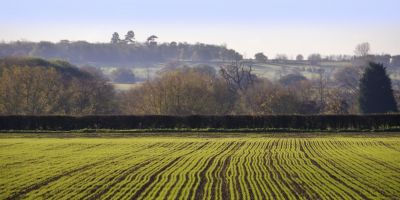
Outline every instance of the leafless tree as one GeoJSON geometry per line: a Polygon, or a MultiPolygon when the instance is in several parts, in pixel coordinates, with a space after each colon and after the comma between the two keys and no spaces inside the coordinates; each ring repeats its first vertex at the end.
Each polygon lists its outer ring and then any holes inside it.
{"type": "Polygon", "coordinates": [[[277,60],[287,60],[288,59],[287,55],[283,54],[277,54],[275,58],[277,60]]]}
{"type": "Polygon", "coordinates": [[[340,69],[339,70],[335,72],[334,76],[333,76],[339,88],[353,95],[358,93],[358,88],[359,80],[361,77],[362,69],[359,67],[348,67],[340,69]]]}
{"type": "Polygon", "coordinates": [[[325,98],[327,86],[328,81],[328,77],[324,69],[319,69],[318,72],[317,86],[318,90],[319,102],[320,107],[323,108],[325,105],[325,98]]]}
{"type": "Polygon", "coordinates": [[[367,42],[363,42],[365,43],[358,44],[356,47],[354,52],[356,56],[358,56],[362,57],[367,56],[370,50],[370,44],[367,42]]]}
{"type": "Polygon", "coordinates": [[[254,84],[256,77],[253,73],[253,69],[251,64],[239,61],[236,61],[232,63],[227,65],[220,66],[220,74],[224,80],[225,80],[228,85],[230,90],[233,92],[243,91],[247,90],[250,86],[254,84]]]}

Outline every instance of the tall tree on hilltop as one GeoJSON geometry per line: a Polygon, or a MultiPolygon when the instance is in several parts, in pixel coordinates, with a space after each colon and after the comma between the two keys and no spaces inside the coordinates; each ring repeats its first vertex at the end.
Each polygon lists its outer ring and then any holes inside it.
{"type": "Polygon", "coordinates": [[[148,37],[146,42],[148,46],[157,46],[157,42],[155,41],[158,37],[154,35],[152,35],[148,37]]]}
{"type": "Polygon", "coordinates": [[[133,31],[131,30],[130,32],[129,30],[125,36],[124,42],[129,43],[127,44],[131,43],[134,43],[135,35],[133,31]]]}
{"type": "Polygon", "coordinates": [[[360,111],[363,113],[378,113],[397,112],[396,102],[394,97],[390,78],[389,78],[383,65],[371,62],[367,68],[366,68],[362,77],[360,80],[360,90],[359,101],[360,111]]]}
{"type": "Polygon", "coordinates": [[[112,36],[111,41],[112,44],[116,44],[120,42],[121,40],[119,34],[116,32],[114,32],[112,36]]]}

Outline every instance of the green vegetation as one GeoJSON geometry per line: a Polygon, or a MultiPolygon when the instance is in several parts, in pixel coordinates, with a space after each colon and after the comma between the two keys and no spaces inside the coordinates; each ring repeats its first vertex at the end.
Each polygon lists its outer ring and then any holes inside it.
{"type": "Polygon", "coordinates": [[[121,199],[301,199],[394,199],[400,196],[400,136],[396,134],[388,135],[384,134],[363,136],[357,135],[306,135],[298,136],[292,135],[240,134],[225,135],[215,133],[213,138],[206,134],[190,134],[178,137],[174,134],[161,136],[138,134],[138,137],[110,138],[36,138],[35,135],[1,134],[0,147],[0,199],[16,199],[20,198],[41,199],[106,199],[110,198],[121,199]]]}
{"type": "Polygon", "coordinates": [[[382,64],[370,63],[366,69],[360,81],[360,94],[359,98],[360,110],[364,113],[378,113],[393,112],[397,112],[397,108],[396,101],[394,97],[390,77],[387,75],[385,67],[382,64]]]}

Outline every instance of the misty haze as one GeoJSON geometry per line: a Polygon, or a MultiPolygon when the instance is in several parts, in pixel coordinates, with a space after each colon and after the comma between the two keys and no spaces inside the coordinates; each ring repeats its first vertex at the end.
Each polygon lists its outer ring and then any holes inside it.
{"type": "Polygon", "coordinates": [[[394,0],[368,1],[266,0],[234,1],[152,1],[134,0],[96,1],[4,0],[0,17],[0,199],[396,199],[400,198],[400,23],[400,2],[394,0]]]}

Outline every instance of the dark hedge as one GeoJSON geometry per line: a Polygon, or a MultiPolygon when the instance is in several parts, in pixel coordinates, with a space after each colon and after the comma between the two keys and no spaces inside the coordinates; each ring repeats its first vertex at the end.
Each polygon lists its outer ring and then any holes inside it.
{"type": "Polygon", "coordinates": [[[119,115],[115,116],[106,115],[102,116],[8,116],[0,116],[0,130],[68,130],[91,129],[114,129],[118,130],[137,129],[239,129],[287,129],[310,130],[370,130],[400,128],[400,114],[377,114],[375,115],[281,115],[259,116],[200,116],[196,115],[192,116],[162,116],[158,115],[140,116],[123,116],[119,115]]]}

